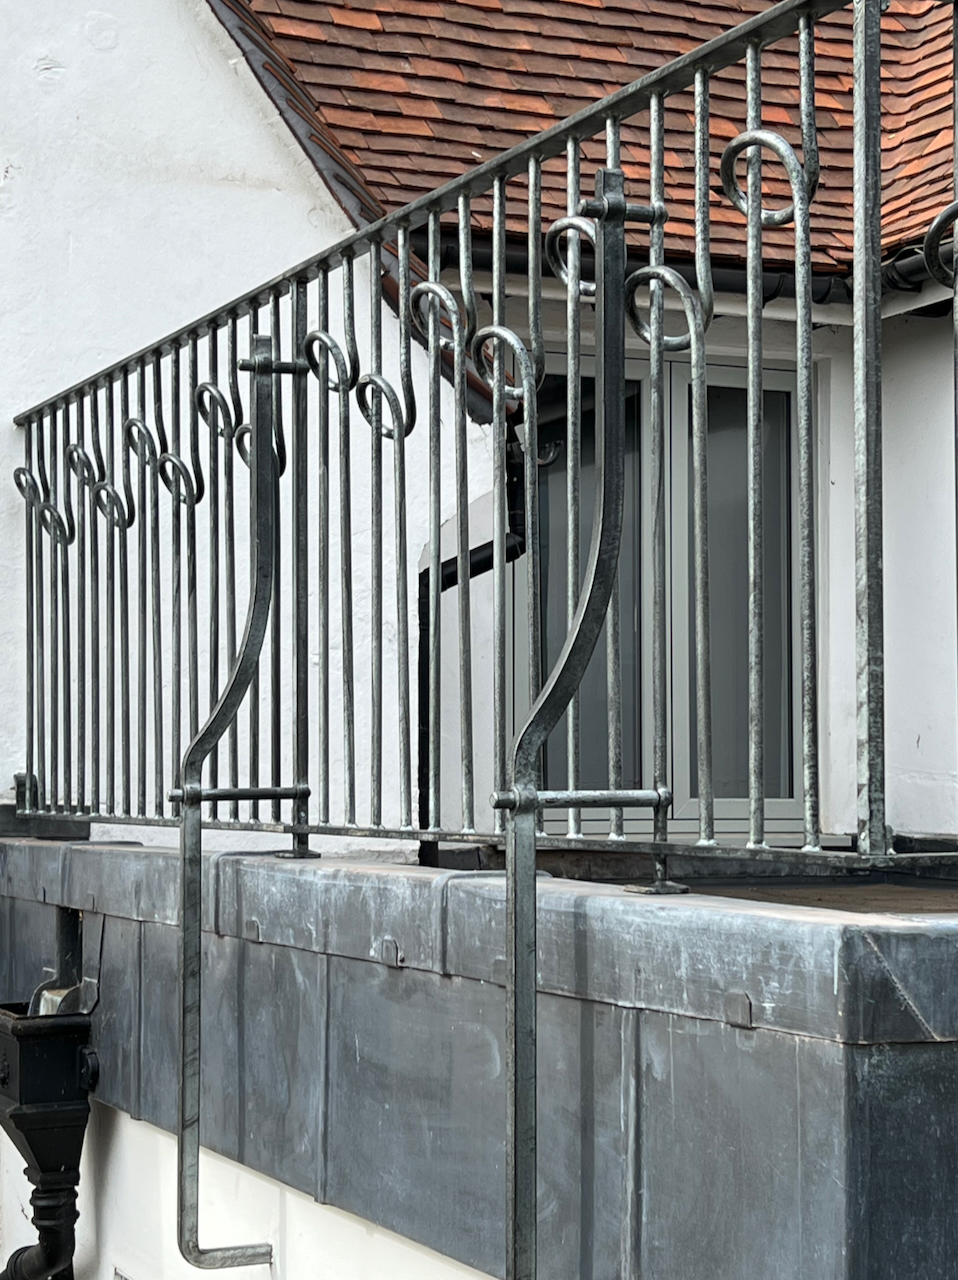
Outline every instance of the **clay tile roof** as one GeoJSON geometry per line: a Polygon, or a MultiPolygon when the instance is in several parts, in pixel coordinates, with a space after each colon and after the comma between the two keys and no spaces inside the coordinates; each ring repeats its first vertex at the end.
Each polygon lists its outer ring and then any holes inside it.
{"type": "MultiPolygon", "coordinates": [[[[210,0],[287,116],[291,107],[317,163],[357,226],[383,210],[393,210],[769,6],[752,0],[210,0]]],[[[882,143],[885,193],[884,242],[886,252],[920,240],[933,216],[952,199],[952,10],[934,0],[894,0],[883,18],[884,121],[882,143]]],[[[817,25],[817,93],[823,179],[812,211],[816,269],[848,270],[852,248],[851,14],[842,10],[817,25]]],[[[715,258],[737,260],[743,256],[744,221],[721,193],[718,170],[722,147],[744,128],[742,68],[731,68],[712,79],[712,247],[715,258]]],[[[666,156],[669,203],[668,251],[686,257],[693,249],[692,97],[687,93],[667,100],[666,156]]],[[[779,42],[764,54],[764,121],[799,147],[796,43],[779,42]]],[[[640,118],[622,128],[622,159],[633,199],[648,198],[647,120],[640,118]]],[[[545,222],[565,214],[561,161],[548,163],[543,176],[545,222]]],[[[772,161],[765,167],[768,204],[787,203],[785,176],[772,161]]],[[[785,262],[791,256],[789,229],[766,232],[767,250],[785,262]]],[[[598,143],[584,147],[584,190],[602,154],[598,143]]],[[[475,226],[488,226],[488,211],[475,205],[475,226]]]]}

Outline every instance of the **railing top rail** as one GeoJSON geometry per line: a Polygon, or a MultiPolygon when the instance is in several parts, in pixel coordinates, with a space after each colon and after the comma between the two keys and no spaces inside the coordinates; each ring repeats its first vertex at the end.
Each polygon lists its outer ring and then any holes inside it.
{"type": "Polygon", "coordinates": [[[609,119],[622,121],[646,109],[654,94],[672,94],[692,87],[698,70],[719,71],[740,61],[756,39],[763,45],[795,33],[803,15],[821,17],[848,7],[850,0],[782,0],[776,5],[633,82],[375,222],[354,231],[324,251],[161,339],[38,403],[15,417],[14,423],[21,427],[41,414],[64,405],[91,387],[106,383],[185,344],[192,336],[202,336],[231,316],[241,316],[276,293],[286,294],[291,281],[314,279],[321,271],[335,269],[345,257],[362,255],[371,243],[388,241],[395,230],[420,228],[432,213],[454,211],[460,197],[487,194],[497,179],[515,177],[526,172],[530,159],[548,160],[563,154],[568,141],[595,136],[609,119]]]}

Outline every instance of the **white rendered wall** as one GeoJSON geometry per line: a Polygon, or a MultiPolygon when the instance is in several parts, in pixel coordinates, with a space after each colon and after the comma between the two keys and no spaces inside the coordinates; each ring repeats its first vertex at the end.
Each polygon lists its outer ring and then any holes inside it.
{"type": "MultiPolygon", "coordinates": [[[[207,1245],[270,1242],[274,1250],[274,1263],[237,1272],[250,1280],[424,1280],[467,1280],[482,1274],[347,1213],[326,1206],[205,1150],[201,1155],[200,1244],[207,1245]]],[[[82,1161],[77,1232],[76,1280],[187,1280],[200,1274],[179,1255],[176,1240],[176,1144],[172,1135],[94,1102],[82,1161]]],[[[0,1266],[14,1249],[35,1243],[36,1233],[30,1222],[29,1187],[13,1145],[4,1139],[0,1146],[0,1266]]]]}
{"type": "Polygon", "coordinates": [[[10,478],[23,453],[21,435],[11,424],[14,415],[324,248],[349,229],[344,215],[254,79],[238,50],[203,0],[116,0],[107,12],[59,0],[38,5],[4,5],[1,22],[4,68],[0,93],[0,257],[4,264],[0,333],[0,539],[5,551],[0,563],[0,650],[4,654],[5,678],[0,687],[0,789],[10,785],[23,760],[22,502],[10,478]]]}
{"type": "Polygon", "coordinates": [[[956,681],[955,523],[953,349],[950,320],[903,316],[885,322],[883,355],[886,693],[888,820],[897,831],[958,832],[958,691],[956,681]]]}
{"type": "MultiPolygon", "coordinates": [[[[949,320],[898,315],[883,325],[883,413],[886,739],[887,820],[896,831],[933,833],[958,831],[958,689],[956,683],[955,514],[951,328],[949,320]]],[[[823,826],[827,832],[852,832],[857,828],[855,768],[855,638],[853,385],[852,330],[830,328],[818,330],[819,485],[822,774],[823,826]]]]}

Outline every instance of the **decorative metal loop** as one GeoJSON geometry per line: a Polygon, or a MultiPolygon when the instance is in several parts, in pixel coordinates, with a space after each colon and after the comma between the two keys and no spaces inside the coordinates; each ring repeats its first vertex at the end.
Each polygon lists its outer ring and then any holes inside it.
{"type": "Polygon", "coordinates": [[[179,501],[191,508],[195,507],[196,503],[195,488],[192,476],[189,469],[180,457],[168,452],[160,455],[157,461],[158,471],[171,495],[175,495],[175,488],[177,479],[181,487],[179,501]]]}
{"type": "Polygon", "coordinates": [[[94,464],[84,448],[75,442],[67,446],[65,453],[65,460],[79,482],[84,483],[92,487],[96,482],[96,472],[94,464]]]}
{"type": "Polygon", "coordinates": [[[337,394],[347,394],[357,384],[351,378],[343,351],[331,334],[317,330],[309,333],[304,340],[304,353],[311,372],[320,380],[321,372],[316,347],[324,347],[333,360],[337,371],[337,382],[329,384],[329,390],[337,394]]]}
{"type": "Polygon", "coordinates": [[[679,344],[668,348],[675,350],[694,348],[703,343],[705,330],[702,305],[695,291],[681,275],[672,268],[662,265],[650,265],[637,270],[626,280],[627,312],[629,318],[640,337],[649,345],[651,338],[649,328],[637,313],[635,302],[636,291],[643,285],[654,281],[671,288],[678,294],[685,310],[688,328],[686,333],[664,341],[679,344]]]}
{"type": "Polygon", "coordinates": [[[794,191],[800,182],[811,199],[810,183],[803,167],[791,145],[781,135],[769,130],[757,129],[744,132],[728,144],[722,157],[720,170],[723,187],[726,195],[735,208],[744,215],[748,215],[748,200],[738,183],[735,173],[735,167],[738,156],[748,148],[755,146],[769,149],[780,159],[787,172],[793,191],[793,201],[779,210],[767,210],[763,207],[761,217],[763,227],[782,227],[793,221],[795,217],[794,191]]]}
{"type": "MultiPolygon", "coordinates": [[[[652,336],[650,327],[638,311],[637,290],[644,285],[656,282],[674,289],[679,295],[688,316],[688,299],[693,302],[697,310],[698,321],[705,330],[704,307],[695,291],[681,275],[673,269],[662,266],[648,266],[635,271],[626,281],[625,288],[627,316],[634,330],[646,345],[651,346],[652,336]]],[[[678,335],[664,335],[662,341],[663,350],[684,351],[690,348],[695,337],[690,323],[685,333],[678,335]]]]}
{"type": "MultiPolygon", "coordinates": [[[[133,524],[135,517],[135,507],[132,489],[132,480],[130,472],[130,453],[139,454],[140,445],[145,445],[146,453],[146,466],[155,470],[160,451],[145,421],[141,418],[133,416],[127,419],[123,426],[123,438],[126,445],[123,470],[129,525],[133,524]]],[[[169,487],[166,476],[163,481],[169,487]]]]}
{"type": "Polygon", "coordinates": [[[433,299],[448,316],[453,335],[451,339],[440,337],[439,343],[441,350],[454,352],[464,350],[465,336],[460,307],[453,294],[438,282],[426,281],[415,286],[411,293],[410,305],[413,322],[423,337],[428,339],[428,311],[421,304],[423,300],[433,299]]]}
{"type": "Polygon", "coordinates": [[[372,427],[374,418],[369,396],[370,390],[375,390],[384,398],[388,406],[393,426],[388,427],[381,423],[380,430],[383,437],[394,441],[397,437],[397,433],[401,433],[405,439],[409,434],[413,427],[406,427],[402,408],[397,394],[391,383],[380,374],[370,374],[362,377],[357,384],[356,391],[357,404],[364,419],[372,427]]]}
{"type": "MultiPolygon", "coordinates": [[[[594,220],[577,215],[560,218],[548,230],[545,242],[545,250],[548,263],[555,276],[568,288],[569,280],[567,262],[563,259],[560,244],[560,237],[575,233],[589,240],[594,248],[596,244],[596,233],[594,220]]],[[[579,281],[579,297],[583,299],[593,299],[596,295],[596,283],[592,281],[579,281]]]]}
{"type": "Polygon", "coordinates": [[[128,449],[137,453],[141,442],[146,445],[147,460],[150,465],[155,465],[160,452],[148,427],[142,419],[137,417],[131,417],[125,422],[123,430],[128,449]]]}
{"type": "Polygon", "coordinates": [[[484,382],[491,387],[494,375],[484,350],[485,344],[491,341],[500,341],[511,349],[519,366],[519,385],[505,386],[506,397],[535,407],[536,387],[535,372],[531,356],[524,343],[512,330],[500,325],[489,325],[479,330],[473,340],[472,353],[476,368],[484,382]]]}
{"type": "Polygon", "coordinates": [[[28,505],[40,505],[43,500],[39,484],[33,473],[24,467],[18,467],[14,472],[14,481],[18,490],[28,505]]]}
{"type": "Polygon", "coordinates": [[[122,499],[111,483],[102,480],[93,487],[93,500],[98,511],[105,516],[112,516],[114,527],[125,533],[129,526],[127,515],[122,499]]]}
{"type": "Polygon", "coordinates": [[[61,548],[66,548],[71,541],[66,524],[62,515],[55,505],[49,502],[41,502],[37,509],[38,520],[41,528],[60,544],[61,548]]]}
{"type": "MultiPolygon", "coordinates": [[[[948,267],[941,259],[941,243],[945,235],[958,221],[958,202],[954,202],[937,215],[926,233],[923,244],[923,252],[928,272],[935,280],[949,288],[953,288],[955,283],[954,260],[952,266],[948,267]]],[[[953,260],[954,258],[954,240],[953,242],[953,260]]]]}
{"type": "Polygon", "coordinates": [[[222,423],[217,432],[223,438],[232,441],[237,425],[234,419],[232,410],[223,393],[217,385],[205,381],[196,388],[195,399],[198,412],[209,427],[213,431],[213,406],[215,406],[221,416],[222,423]]]}

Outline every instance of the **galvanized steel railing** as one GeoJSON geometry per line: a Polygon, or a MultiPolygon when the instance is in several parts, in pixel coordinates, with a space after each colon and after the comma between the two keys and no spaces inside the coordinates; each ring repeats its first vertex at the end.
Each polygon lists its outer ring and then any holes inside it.
{"type": "Polygon", "coordinates": [[[745,221],[749,600],[749,854],[768,857],[765,826],[762,448],[762,240],[789,226],[796,322],[802,796],[806,855],[881,858],[885,853],[881,578],[879,0],[855,0],[855,410],[860,825],[858,855],[822,855],[819,812],[811,354],[812,267],[810,206],[818,186],[814,18],[843,6],[789,0],[346,240],[292,271],[22,415],[26,459],[16,478],[27,503],[27,811],[86,814],[107,821],[181,824],[183,855],[183,1074],[181,1092],[181,1248],[197,1266],[236,1265],[268,1258],[268,1249],[201,1250],[197,1242],[201,824],[284,831],[302,856],[313,834],[506,844],[508,894],[508,1277],[535,1275],[535,850],[538,843],[582,845],[582,810],[609,810],[605,848],[626,848],[625,811],[648,810],[652,830],[632,844],[653,854],[656,888],[668,889],[670,781],[667,597],[665,362],[668,352],[688,352],[692,392],[692,520],[699,845],[715,852],[710,671],[705,336],[714,314],[710,236],[714,140],[710,132],[710,84],[725,69],[744,62],[742,128],[721,154],[721,186],[745,221]],[[648,349],[650,436],[651,775],[641,787],[623,786],[618,557],[622,530],[626,323],[648,349]],[[542,258],[562,285],[566,380],[566,641],[552,671],[542,669],[537,392],[546,370],[542,258]],[[604,631],[607,659],[608,786],[582,788],[580,682],[604,631]],[[763,127],[762,50],[798,33],[799,120],[785,134],[763,127]],[[588,563],[580,564],[583,351],[595,361],[597,496],[588,563]],[[665,225],[676,184],[694,187],[694,268],[666,264],[665,225]],[[666,105],[681,94],[690,102],[690,174],[666,166],[666,105]],[[541,750],[565,714],[566,788],[548,791],[541,776],[541,750]],[[647,153],[648,185],[639,192],[623,170],[623,131],[647,153]],[[525,246],[522,289],[506,271],[509,241],[525,246]],[[666,292],[678,296],[686,332],[666,332],[666,292]],[[565,808],[567,834],[543,836],[543,812],[565,808]],[[456,758],[456,803],[443,790],[443,753],[456,758]],[[490,755],[491,807],[477,793],[477,775],[490,755]],[[455,634],[455,678],[443,681],[443,653],[455,634]],[[478,245],[489,245],[488,275],[478,277],[478,245]],[[455,614],[443,620],[443,594],[456,588],[455,614]],[[458,271],[443,267],[451,231],[458,271]],[[491,591],[479,597],[484,569],[491,568],[491,591]],[[491,492],[492,521],[476,514],[491,492]],[[783,203],[763,208],[770,186],[783,203]]]}

